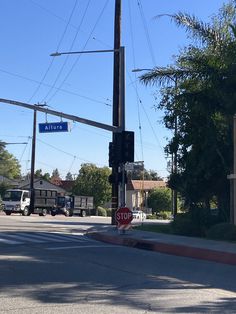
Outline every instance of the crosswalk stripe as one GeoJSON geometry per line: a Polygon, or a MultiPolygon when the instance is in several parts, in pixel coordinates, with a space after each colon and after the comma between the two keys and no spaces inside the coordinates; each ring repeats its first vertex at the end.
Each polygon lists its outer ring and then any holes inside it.
{"type": "Polygon", "coordinates": [[[45,240],[41,239],[41,240],[31,237],[25,235],[25,236],[21,234],[7,234],[6,237],[8,237],[18,240],[22,241],[23,240],[25,242],[37,243],[41,243],[46,242],[45,240]]]}
{"type": "Polygon", "coordinates": [[[83,234],[73,235],[67,233],[49,232],[36,232],[38,233],[30,232],[15,232],[17,233],[9,232],[11,233],[6,232],[6,233],[2,232],[1,234],[0,232],[0,243],[11,244],[35,243],[59,242],[86,242],[90,240],[83,236],[83,234]]]}
{"type": "Polygon", "coordinates": [[[6,244],[23,244],[23,242],[16,241],[2,238],[0,238],[0,242],[6,244]]]}
{"type": "Polygon", "coordinates": [[[53,241],[62,242],[67,242],[69,241],[65,238],[67,237],[58,237],[53,235],[55,234],[47,233],[42,233],[41,235],[41,232],[36,234],[34,233],[20,233],[22,234],[28,238],[35,238],[43,242],[49,242],[53,240],[53,241]]]}

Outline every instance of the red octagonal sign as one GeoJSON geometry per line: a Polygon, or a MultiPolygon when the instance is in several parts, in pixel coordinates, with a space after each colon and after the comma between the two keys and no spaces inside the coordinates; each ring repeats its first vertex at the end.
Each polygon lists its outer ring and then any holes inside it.
{"type": "Polygon", "coordinates": [[[133,217],[132,211],[127,207],[123,207],[119,208],[116,212],[116,216],[115,214],[116,221],[121,225],[125,225],[128,224],[132,221],[133,217]]]}

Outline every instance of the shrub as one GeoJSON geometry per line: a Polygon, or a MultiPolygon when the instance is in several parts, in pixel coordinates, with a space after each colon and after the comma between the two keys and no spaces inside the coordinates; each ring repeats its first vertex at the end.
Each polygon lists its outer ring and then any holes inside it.
{"type": "Polygon", "coordinates": [[[220,223],[213,226],[208,230],[206,234],[207,238],[211,239],[220,240],[236,241],[236,226],[232,224],[228,223],[220,223]]]}
{"type": "Polygon", "coordinates": [[[157,219],[157,218],[156,214],[149,214],[145,217],[148,219],[157,219]]]}
{"type": "Polygon", "coordinates": [[[110,208],[106,208],[106,212],[108,217],[111,217],[112,211],[112,209],[110,208]]]}
{"type": "Polygon", "coordinates": [[[102,216],[106,217],[107,216],[107,212],[106,209],[100,206],[98,206],[97,209],[97,214],[98,216],[102,216]]]}
{"type": "Polygon", "coordinates": [[[188,213],[184,213],[186,214],[180,214],[176,215],[175,219],[171,223],[171,228],[174,234],[182,235],[187,236],[202,236],[206,233],[205,232],[204,226],[201,226],[192,220],[190,214],[188,213]]]}
{"type": "Polygon", "coordinates": [[[153,189],[149,194],[148,199],[148,206],[153,209],[154,213],[156,211],[158,211],[158,212],[162,210],[167,211],[171,211],[171,190],[168,188],[155,188],[157,189],[153,189]]]}
{"type": "Polygon", "coordinates": [[[161,211],[156,214],[157,218],[157,219],[161,219],[165,220],[167,219],[171,219],[172,214],[171,213],[170,211],[161,211]]]}

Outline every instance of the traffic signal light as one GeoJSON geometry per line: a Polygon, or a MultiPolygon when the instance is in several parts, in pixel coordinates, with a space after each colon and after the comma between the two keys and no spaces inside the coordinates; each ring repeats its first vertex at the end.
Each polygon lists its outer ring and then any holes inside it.
{"type": "Polygon", "coordinates": [[[122,161],[122,133],[115,133],[113,137],[113,142],[110,142],[109,145],[109,167],[116,166],[118,166],[122,161]]]}
{"type": "Polygon", "coordinates": [[[113,142],[109,142],[109,167],[112,167],[115,163],[115,146],[113,142]]]}
{"type": "Polygon", "coordinates": [[[119,164],[127,162],[134,162],[134,132],[130,131],[123,131],[119,133],[115,133],[114,136],[113,142],[109,142],[109,167],[115,166],[119,166],[119,164]]]}
{"type": "Polygon", "coordinates": [[[130,131],[123,131],[122,134],[122,162],[134,162],[134,132],[130,131]]]}

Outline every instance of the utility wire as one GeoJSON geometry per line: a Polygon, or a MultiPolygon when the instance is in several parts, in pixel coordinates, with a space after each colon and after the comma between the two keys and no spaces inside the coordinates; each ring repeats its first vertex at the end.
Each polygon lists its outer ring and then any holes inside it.
{"type": "MultiPolygon", "coordinates": [[[[56,14],[52,11],[40,4],[33,0],[27,0],[33,3],[34,5],[38,6],[38,7],[46,12],[51,15],[65,23],[67,23],[67,20],[66,20],[62,17],[56,14]]],[[[105,44],[108,48],[108,45],[103,42],[96,37],[94,36],[92,39],[103,44],[104,46],[105,44]]],[[[70,23],[69,26],[75,29],[77,29],[77,26],[72,23],[70,23]]],[[[86,33],[85,31],[81,29],[81,32],[86,33]]]]}
{"type": "MultiPolygon", "coordinates": [[[[71,55],[66,55],[66,57],[59,72],[56,77],[53,84],[51,89],[48,92],[41,102],[47,101],[46,100],[48,96],[49,96],[59,79],[67,63],[70,56],[71,55]]],[[[78,27],[75,35],[69,49],[69,52],[72,51],[73,48],[79,32],[80,32],[81,26],[83,23],[85,17],[87,13],[91,0],[89,0],[86,7],[80,23],[79,27],[78,27]]],[[[69,22],[71,20],[74,10],[72,12],[69,20],[67,26],[68,28],[69,22]]],[[[59,50],[60,42],[56,50],[57,51],[59,50]]],[[[74,7],[73,9],[75,9],[74,7]]]]}
{"type": "MultiPolygon", "coordinates": [[[[137,82],[135,79],[135,83],[136,97],[137,108],[138,116],[139,134],[141,146],[141,160],[144,160],[143,144],[142,131],[141,124],[140,109],[138,93],[137,88],[137,82]]],[[[132,20],[131,11],[130,2],[128,2],[129,4],[129,20],[131,36],[132,50],[133,64],[133,68],[136,68],[135,49],[134,48],[134,38],[132,20]]]]}
{"type": "MultiPolygon", "coordinates": [[[[74,6],[73,7],[69,18],[67,22],[66,26],[57,46],[57,50],[55,51],[58,51],[61,44],[64,38],[70,22],[76,7],[78,2],[78,0],[75,0],[74,6]]],[[[40,82],[40,83],[28,101],[29,102],[31,101],[36,94],[40,88],[45,79],[51,68],[53,64],[54,60],[55,57],[53,57],[50,62],[48,67],[40,82]]]]}
{"type": "Polygon", "coordinates": [[[70,166],[67,172],[67,173],[71,172],[72,167],[76,159],[76,157],[75,155],[70,166]]]}
{"type": "Polygon", "coordinates": [[[31,137],[28,137],[28,141],[24,148],[19,160],[20,164],[21,163],[22,159],[28,145],[29,145],[29,140],[30,142],[31,137]]]}
{"type": "MultiPolygon", "coordinates": [[[[90,100],[90,101],[102,104],[107,106],[111,106],[110,100],[108,99],[106,99],[106,102],[97,100],[93,98],[86,96],[80,94],[75,92],[60,88],[56,87],[53,88],[55,89],[62,92],[73,95],[80,97],[84,99],[90,100]]],[[[52,85],[47,84],[27,77],[14,73],[1,69],[0,68],[0,72],[16,77],[22,79],[39,84],[40,84],[47,87],[52,87],[52,85]]],[[[29,100],[28,102],[30,102],[29,100]]]]}
{"type": "Polygon", "coordinates": [[[59,148],[45,142],[39,139],[36,140],[58,151],[72,157],[82,161],[84,162],[91,163],[91,161],[81,158],[65,151],[59,148]]]}
{"type": "MultiPolygon", "coordinates": [[[[94,31],[102,16],[109,1],[110,0],[107,0],[103,8],[90,33],[89,36],[82,49],[82,51],[85,50],[86,47],[88,43],[91,38],[94,31]]],[[[74,68],[78,62],[81,56],[81,53],[76,59],[72,66],[68,72],[64,79],[59,86],[59,90],[62,87],[70,75],[74,68]]],[[[57,93],[57,91],[56,91],[47,102],[49,102],[54,98],[57,93]]]]}
{"type": "Polygon", "coordinates": [[[154,53],[150,37],[147,24],[144,13],[142,5],[141,0],[137,0],[137,2],[141,17],[144,29],[146,36],[147,41],[152,60],[154,67],[156,64],[156,62],[154,53]]]}

